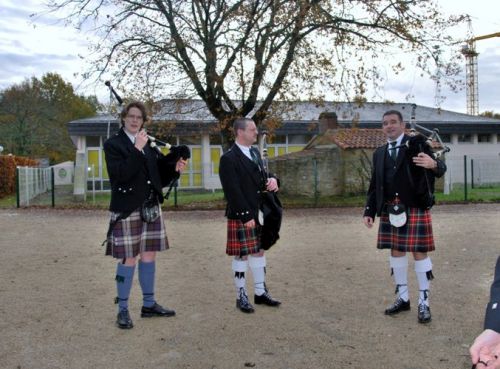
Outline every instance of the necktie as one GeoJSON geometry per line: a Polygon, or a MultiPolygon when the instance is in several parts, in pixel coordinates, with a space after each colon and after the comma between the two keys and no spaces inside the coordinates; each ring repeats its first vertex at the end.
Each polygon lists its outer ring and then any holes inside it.
{"type": "Polygon", "coordinates": [[[392,160],[395,161],[396,161],[397,155],[397,151],[394,147],[396,146],[397,142],[395,141],[391,142],[390,141],[391,148],[389,149],[389,153],[392,160]]]}
{"type": "Polygon", "coordinates": [[[250,149],[250,152],[253,162],[258,165],[258,163],[259,163],[257,154],[254,150],[250,149]]]}

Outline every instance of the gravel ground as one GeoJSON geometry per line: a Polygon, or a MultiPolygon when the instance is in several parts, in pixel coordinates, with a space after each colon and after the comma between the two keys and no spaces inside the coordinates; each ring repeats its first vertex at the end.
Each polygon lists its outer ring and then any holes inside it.
{"type": "Polygon", "coordinates": [[[416,314],[417,286],[411,261],[409,279],[413,309],[396,317],[384,317],[383,310],[395,297],[388,266],[388,252],[375,249],[376,229],[368,230],[361,224],[361,208],[286,210],[280,242],[267,253],[268,265],[267,281],[272,295],[284,302],[279,309],[257,306],[255,314],[247,315],[236,310],[230,258],[225,255],[225,221],[222,211],[165,212],[171,249],[157,255],[157,300],[178,312],[175,318],[140,319],[141,293],[136,279],[130,300],[130,311],[136,327],[126,332],[115,327],[115,260],[105,256],[101,243],[106,232],[108,217],[107,211],[88,211],[40,209],[0,210],[0,246],[3,250],[0,266],[0,329],[2,333],[0,348],[0,367],[12,369],[99,368],[198,368],[202,369],[267,368],[451,369],[470,368],[468,347],[481,328],[495,261],[499,253],[500,205],[440,205],[433,209],[434,228],[437,250],[432,255],[435,279],[431,287],[432,322],[427,325],[418,325],[416,314]]]}

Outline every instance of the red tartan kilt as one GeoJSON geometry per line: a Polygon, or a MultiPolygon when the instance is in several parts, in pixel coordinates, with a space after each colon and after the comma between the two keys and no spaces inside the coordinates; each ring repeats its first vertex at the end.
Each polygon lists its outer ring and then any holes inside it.
{"type": "Polygon", "coordinates": [[[422,252],[420,253],[430,252],[435,250],[433,235],[431,214],[429,210],[424,210],[417,208],[408,208],[408,218],[407,223],[403,226],[398,228],[391,225],[389,221],[389,215],[385,212],[381,213],[378,235],[377,248],[382,249],[392,249],[404,252],[422,252]]]}
{"type": "Polygon", "coordinates": [[[227,224],[227,237],[226,254],[233,256],[243,256],[260,252],[260,231],[259,227],[249,228],[245,227],[241,221],[242,220],[228,219],[227,224]]]}

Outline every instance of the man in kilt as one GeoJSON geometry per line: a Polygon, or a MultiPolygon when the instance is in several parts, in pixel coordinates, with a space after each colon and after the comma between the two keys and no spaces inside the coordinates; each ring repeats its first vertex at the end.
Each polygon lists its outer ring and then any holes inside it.
{"type": "Polygon", "coordinates": [[[246,274],[248,267],[252,270],[254,285],[254,303],[276,307],[280,305],[279,301],[272,298],[268,291],[265,283],[266,263],[264,251],[261,247],[260,232],[262,219],[259,223],[259,209],[261,201],[261,190],[278,191],[278,181],[273,175],[269,178],[265,175],[259,153],[252,145],[257,139],[258,131],[253,120],[246,118],[239,118],[234,121],[233,128],[235,136],[235,144],[220,159],[219,175],[227,203],[226,211],[227,223],[227,237],[226,254],[235,257],[232,261],[232,270],[234,274],[234,283],[236,287],[236,307],[246,313],[254,313],[254,308],[248,299],[246,288],[246,274]]]}
{"type": "Polygon", "coordinates": [[[111,197],[110,206],[111,216],[107,239],[106,254],[120,260],[117,265],[116,278],[118,312],[116,324],[120,329],[131,329],[133,325],[128,309],[128,301],[133,279],[137,257],[139,256],[138,277],[143,294],[143,304],[140,317],[169,316],[175,315],[175,311],[164,308],[156,302],[154,294],[155,270],[155,260],[156,252],[166,250],[169,246],[159,203],[163,202],[162,188],[168,186],[172,181],[177,179],[187,163],[184,159],[158,153],[149,146],[147,134],[142,128],[147,119],[146,108],[141,102],[131,102],[121,112],[121,128],[117,134],[107,140],[104,144],[105,157],[111,186],[111,197]],[[145,219],[139,210],[146,199],[150,199],[157,207],[157,218],[145,219]]]}
{"type": "Polygon", "coordinates": [[[389,143],[376,149],[373,155],[372,175],[367,195],[367,200],[363,220],[365,225],[369,228],[373,227],[375,215],[380,217],[377,246],[380,249],[390,249],[391,253],[389,262],[396,286],[397,297],[394,303],[385,310],[385,315],[393,315],[410,309],[410,304],[407,279],[408,269],[407,252],[413,253],[419,290],[418,309],[418,323],[428,323],[431,319],[429,300],[430,281],[433,277],[431,260],[427,253],[435,250],[430,210],[432,203],[435,177],[440,177],[446,172],[446,166],[441,160],[433,159],[431,148],[423,144],[418,153],[412,154],[411,146],[406,146],[407,140],[411,144],[413,138],[405,134],[405,125],[401,113],[396,110],[390,110],[383,114],[382,129],[389,143]]]}

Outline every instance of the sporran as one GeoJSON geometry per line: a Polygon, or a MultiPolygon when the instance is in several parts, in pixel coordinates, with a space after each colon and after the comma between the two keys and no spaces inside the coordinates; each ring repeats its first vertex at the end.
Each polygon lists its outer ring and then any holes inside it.
{"type": "Polygon", "coordinates": [[[151,193],[148,199],[145,200],[141,206],[140,210],[140,214],[143,221],[147,223],[152,223],[156,221],[160,215],[160,210],[158,201],[156,197],[151,193]]]}
{"type": "Polygon", "coordinates": [[[389,204],[387,205],[387,209],[389,216],[389,221],[391,225],[398,228],[403,226],[406,224],[407,220],[407,214],[405,205],[404,205],[400,203],[395,203],[397,204],[389,204]]]}

